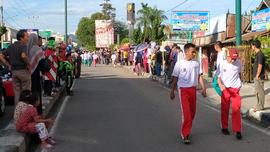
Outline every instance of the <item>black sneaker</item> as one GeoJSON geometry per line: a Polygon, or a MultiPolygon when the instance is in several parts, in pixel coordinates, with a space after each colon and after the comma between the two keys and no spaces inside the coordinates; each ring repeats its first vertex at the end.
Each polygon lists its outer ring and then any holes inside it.
{"type": "Polygon", "coordinates": [[[185,138],[184,136],[183,143],[187,145],[191,143],[190,138],[189,140],[189,136],[186,136],[185,138]]]}
{"type": "Polygon", "coordinates": [[[222,134],[225,135],[230,135],[230,133],[228,129],[222,129],[222,134]]]}
{"type": "Polygon", "coordinates": [[[242,136],[241,132],[237,132],[236,134],[236,138],[239,140],[243,139],[242,138],[242,136]]]}

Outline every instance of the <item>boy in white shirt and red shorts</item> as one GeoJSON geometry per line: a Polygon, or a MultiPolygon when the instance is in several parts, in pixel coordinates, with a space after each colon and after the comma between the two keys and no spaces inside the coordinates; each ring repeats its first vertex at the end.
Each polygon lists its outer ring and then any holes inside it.
{"type": "Polygon", "coordinates": [[[229,115],[230,103],[232,103],[232,128],[234,133],[236,133],[236,138],[240,140],[242,139],[241,128],[242,127],[241,120],[241,115],[240,111],[241,107],[241,97],[239,93],[242,85],[241,78],[241,63],[239,59],[238,58],[238,53],[237,49],[230,49],[227,53],[227,61],[225,61],[220,65],[218,83],[222,91],[221,102],[221,115],[222,133],[225,135],[230,135],[230,133],[228,129],[228,123],[229,115]]]}
{"type": "Polygon", "coordinates": [[[196,109],[196,88],[198,84],[199,81],[200,83],[202,88],[202,92],[203,96],[206,96],[206,90],[202,76],[201,67],[198,61],[194,60],[194,59],[196,55],[196,46],[193,44],[189,43],[184,46],[185,58],[184,60],[181,60],[176,63],[172,74],[172,86],[171,90],[170,97],[173,100],[175,97],[176,84],[178,87],[180,102],[180,104],[182,108],[182,126],[180,130],[180,133],[182,137],[184,145],[185,144],[190,144],[190,135],[193,121],[195,117],[196,109]]]}

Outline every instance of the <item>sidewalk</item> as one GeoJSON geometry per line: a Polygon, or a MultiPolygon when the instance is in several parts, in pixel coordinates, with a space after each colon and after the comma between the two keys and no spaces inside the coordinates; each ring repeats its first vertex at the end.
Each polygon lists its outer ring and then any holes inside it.
{"type": "MultiPolygon", "coordinates": [[[[12,122],[10,122],[8,126],[0,131],[0,152],[26,152],[30,151],[28,148],[30,142],[30,138],[27,135],[19,133],[16,130],[15,125],[12,120],[12,122]]],[[[43,114],[44,116],[48,116],[54,105],[62,98],[65,93],[65,87],[61,87],[61,88],[57,94],[54,98],[47,97],[43,97],[43,114]]]]}
{"type": "MultiPolygon", "coordinates": [[[[256,96],[255,95],[254,84],[252,83],[244,83],[241,89],[240,94],[242,98],[242,105],[241,110],[242,116],[263,124],[263,125],[270,126],[270,81],[266,81],[264,85],[265,85],[266,98],[265,99],[265,109],[267,110],[254,112],[250,109],[256,106],[257,100],[256,96]]],[[[211,79],[207,78],[206,77],[207,94],[207,98],[206,98],[210,105],[218,109],[220,109],[220,96],[216,93],[211,84],[211,79]]],[[[158,78],[154,76],[155,77],[150,77],[153,79],[164,85],[164,78],[158,78]]],[[[122,67],[128,70],[128,71],[133,72],[133,67],[129,66],[119,66],[122,67]]],[[[144,75],[145,78],[147,78],[147,75],[144,75]]],[[[168,86],[167,83],[166,86],[168,86]]]]}

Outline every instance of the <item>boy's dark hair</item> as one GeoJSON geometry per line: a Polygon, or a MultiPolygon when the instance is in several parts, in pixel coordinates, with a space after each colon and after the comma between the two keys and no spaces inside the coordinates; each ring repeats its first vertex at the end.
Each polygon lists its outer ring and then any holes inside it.
{"type": "Polygon", "coordinates": [[[257,48],[261,48],[261,42],[258,40],[253,40],[251,43],[251,45],[255,46],[257,48]]]}
{"type": "Polygon", "coordinates": [[[187,43],[186,45],[185,43],[184,49],[185,51],[189,49],[190,48],[196,48],[196,46],[195,45],[191,43],[187,43]]]}
{"type": "Polygon", "coordinates": [[[23,37],[24,39],[24,36],[27,31],[28,30],[20,30],[19,32],[18,30],[17,36],[16,36],[18,41],[20,41],[23,37]]]}
{"type": "Polygon", "coordinates": [[[24,102],[28,102],[31,98],[32,93],[31,92],[30,90],[23,90],[20,95],[19,100],[20,101],[24,102]]]}
{"type": "Polygon", "coordinates": [[[215,45],[221,47],[219,48],[223,48],[223,45],[221,41],[217,41],[215,44],[215,45]]]}
{"type": "Polygon", "coordinates": [[[35,105],[38,99],[38,95],[36,94],[31,94],[33,93],[29,90],[23,90],[20,95],[19,101],[27,103],[33,105],[35,105]]]}
{"type": "Polygon", "coordinates": [[[37,93],[33,93],[32,95],[31,93],[31,96],[28,101],[28,104],[30,104],[34,106],[37,102],[38,100],[38,94],[37,93]]]}
{"type": "Polygon", "coordinates": [[[175,42],[172,47],[173,48],[177,48],[178,46],[175,42]]]}

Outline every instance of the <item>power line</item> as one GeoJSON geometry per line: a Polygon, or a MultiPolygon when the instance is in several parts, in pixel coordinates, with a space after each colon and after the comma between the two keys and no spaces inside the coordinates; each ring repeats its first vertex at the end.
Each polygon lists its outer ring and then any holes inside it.
{"type": "Polygon", "coordinates": [[[14,20],[9,14],[10,13],[8,13],[5,11],[4,11],[7,16],[8,18],[9,16],[9,18],[17,27],[22,28],[24,28],[14,20]]]}
{"type": "MultiPolygon", "coordinates": [[[[25,14],[29,19],[32,18],[34,19],[36,17],[32,15],[34,14],[37,14],[36,12],[30,11],[29,10],[24,8],[24,6],[28,6],[26,4],[21,1],[14,0],[13,2],[17,4],[16,5],[20,7],[21,12],[25,14]]],[[[40,20],[39,21],[37,20],[34,21],[33,19],[32,22],[34,25],[37,24],[39,25],[37,26],[43,27],[41,26],[46,26],[46,28],[49,28],[50,26],[44,22],[40,20]]],[[[38,17],[40,16],[37,15],[36,18],[40,19],[42,19],[38,17]]]]}
{"type": "Polygon", "coordinates": [[[171,11],[184,4],[189,0],[186,0],[184,1],[172,8],[166,11],[165,13],[167,13],[171,11]]]}

